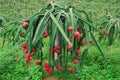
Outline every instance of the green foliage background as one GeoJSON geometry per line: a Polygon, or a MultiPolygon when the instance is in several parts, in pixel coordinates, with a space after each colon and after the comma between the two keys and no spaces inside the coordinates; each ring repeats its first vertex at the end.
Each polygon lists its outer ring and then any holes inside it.
{"type": "MultiPolygon", "coordinates": [[[[93,46],[89,52],[83,71],[83,73],[81,74],[81,80],[120,80],[120,68],[119,70],[120,64],[120,45],[118,40],[117,39],[114,45],[107,48],[106,49],[106,45],[102,45],[102,50],[104,51],[108,61],[106,62],[104,62],[97,49],[93,46]]],[[[24,61],[25,56],[24,55],[20,48],[21,48],[21,45],[17,46],[19,45],[13,47],[10,43],[6,43],[6,45],[4,46],[2,46],[2,40],[0,37],[0,80],[42,80],[42,72],[41,72],[38,70],[42,67],[36,67],[34,63],[30,68],[24,61]]],[[[0,0],[0,17],[4,18],[7,21],[21,21],[25,18],[28,18],[34,13],[40,9],[45,8],[48,3],[50,0],[8,0],[0,0]]],[[[69,5],[71,5],[79,9],[83,9],[93,16],[99,17],[102,14],[98,12],[100,11],[98,10],[103,10],[105,15],[106,13],[106,9],[108,10],[108,14],[111,15],[116,18],[120,18],[120,7],[119,9],[120,1],[118,0],[68,0],[60,0],[63,2],[69,5]]],[[[67,76],[73,78],[75,77],[72,75],[67,76]]],[[[57,75],[56,73],[56,77],[61,77],[57,75]]],[[[45,44],[47,44],[47,41],[45,41],[45,44]]],[[[74,76],[76,77],[80,77],[80,76],[74,76]]]]}

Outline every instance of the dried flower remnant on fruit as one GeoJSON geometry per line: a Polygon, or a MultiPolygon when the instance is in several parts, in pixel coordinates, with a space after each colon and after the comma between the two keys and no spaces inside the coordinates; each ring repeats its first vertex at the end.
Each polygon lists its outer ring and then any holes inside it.
{"type": "Polygon", "coordinates": [[[91,43],[95,42],[93,40],[89,40],[89,43],[93,44],[91,43]]]}
{"type": "Polygon", "coordinates": [[[55,0],[50,0],[54,3],[57,1],[55,0]]]}
{"type": "Polygon", "coordinates": [[[77,27],[77,29],[79,32],[81,28],[79,27],[77,27]]]}
{"type": "Polygon", "coordinates": [[[69,38],[69,41],[72,42],[72,40],[73,39],[69,38]]]}

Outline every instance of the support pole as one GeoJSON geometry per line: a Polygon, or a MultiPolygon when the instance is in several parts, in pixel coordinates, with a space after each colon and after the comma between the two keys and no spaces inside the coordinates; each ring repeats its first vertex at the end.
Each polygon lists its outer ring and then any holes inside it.
{"type": "MultiPolygon", "coordinates": [[[[55,45],[59,45],[60,40],[59,35],[60,37],[60,33],[58,29],[57,30],[55,40],[55,45]]],[[[56,62],[58,59],[58,53],[54,53],[54,61],[56,62]]]]}

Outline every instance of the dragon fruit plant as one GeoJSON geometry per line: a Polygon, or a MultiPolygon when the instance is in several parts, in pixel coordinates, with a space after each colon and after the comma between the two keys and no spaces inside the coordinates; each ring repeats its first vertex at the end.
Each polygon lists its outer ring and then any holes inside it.
{"type": "Polygon", "coordinates": [[[112,18],[112,16],[106,15],[102,15],[102,16],[97,18],[94,20],[93,20],[96,26],[98,26],[98,28],[102,31],[104,35],[99,34],[98,37],[99,41],[103,41],[101,42],[106,41],[107,45],[109,46],[113,45],[113,44],[116,38],[117,39],[118,39],[120,35],[120,19],[116,18],[117,19],[112,18]]]}
{"type": "Polygon", "coordinates": [[[28,63],[33,60],[38,60],[34,63],[37,65],[39,65],[43,66],[43,70],[49,74],[51,74],[55,71],[67,71],[71,73],[72,72],[76,71],[76,68],[69,64],[70,62],[79,67],[79,71],[77,71],[80,74],[85,60],[88,53],[88,50],[93,42],[96,46],[104,58],[105,58],[103,53],[95,38],[93,32],[92,34],[91,29],[95,29],[95,30],[99,31],[100,34],[103,35],[102,31],[101,31],[94,26],[88,16],[86,12],[82,10],[78,10],[71,6],[67,6],[60,2],[51,2],[47,7],[37,12],[29,19],[25,19],[26,24],[25,22],[22,26],[22,27],[27,30],[26,33],[26,43],[22,44],[22,49],[26,55],[25,62],[28,63]],[[47,38],[48,42],[47,44],[44,44],[44,42],[47,38]],[[43,51],[45,47],[46,49],[47,47],[46,53],[43,51]],[[44,58],[44,56],[47,56],[47,58],[44,58]]]}
{"type": "MultiPolygon", "coordinates": [[[[3,40],[3,44],[4,46],[5,42],[12,43],[12,45],[19,44],[22,42],[22,38],[24,38],[26,33],[26,29],[22,28],[21,25],[22,22],[14,20],[12,21],[8,21],[10,22],[4,21],[4,24],[2,26],[1,33],[0,34],[0,38],[1,36],[3,40]]],[[[23,39],[23,41],[24,41],[24,40],[23,39]]]]}

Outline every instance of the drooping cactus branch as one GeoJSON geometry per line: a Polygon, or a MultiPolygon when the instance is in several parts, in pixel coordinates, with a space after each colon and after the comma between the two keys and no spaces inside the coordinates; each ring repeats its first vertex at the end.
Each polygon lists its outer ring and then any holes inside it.
{"type": "MultiPolygon", "coordinates": [[[[26,56],[27,63],[31,60],[35,59],[36,57],[35,53],[33,55],[33,52],[39,52],[40,53],[43,48],[47,46],[42,46],[44,45],[43,40],[45,39],[49,40],[47,44],[48,44],[49,50],[50,51],[46,52],[43,54],[41,55],[43,56],[47,55],[48,59],[42,60],[44,64],[44,70],[48,72],[50,75],[52,72],[52,68],[54,68],[56,70],[67,70],[68,72],[72,72],[74,71],[74,67],[70,64],[75,64],[77,67],[76,63],[80,65],[80,71],[79,71],[80,73],[83,66],[83,63],[86,57],[87,57],[88,49],[90,48],[90,44],[94,42],[100,51],[103,57],[105,58],[103,53],[101,49],[93,35],[92,30],[98,30],[101,35],[103,33],[93,25],[86,12],[82,10],[78,10],[73,7],[64,5],[60,2],[51,2],[47,7],[47,8],[41,10],[33,15],[30,19],[27,30],[27,36],[28,44],[29,56],[30,57],[26,56]],[[86,46],[83,51],[80,49],[83,47],[86,46]],[[90,40],[90,36],[91,36],[93,40],[90,40]],[[39,44],[39,49],[38,47],[39,44]],[[36,51],[34,50],[37,49],[36,51]],[[47,63],[45,62],[48,61],[47,63]]],[[[26,48],[23,51],[28,55],[26,48]]],[[[41,56],[39,57],[43,59],[45,59],[41,57],[41,56]]]]}

